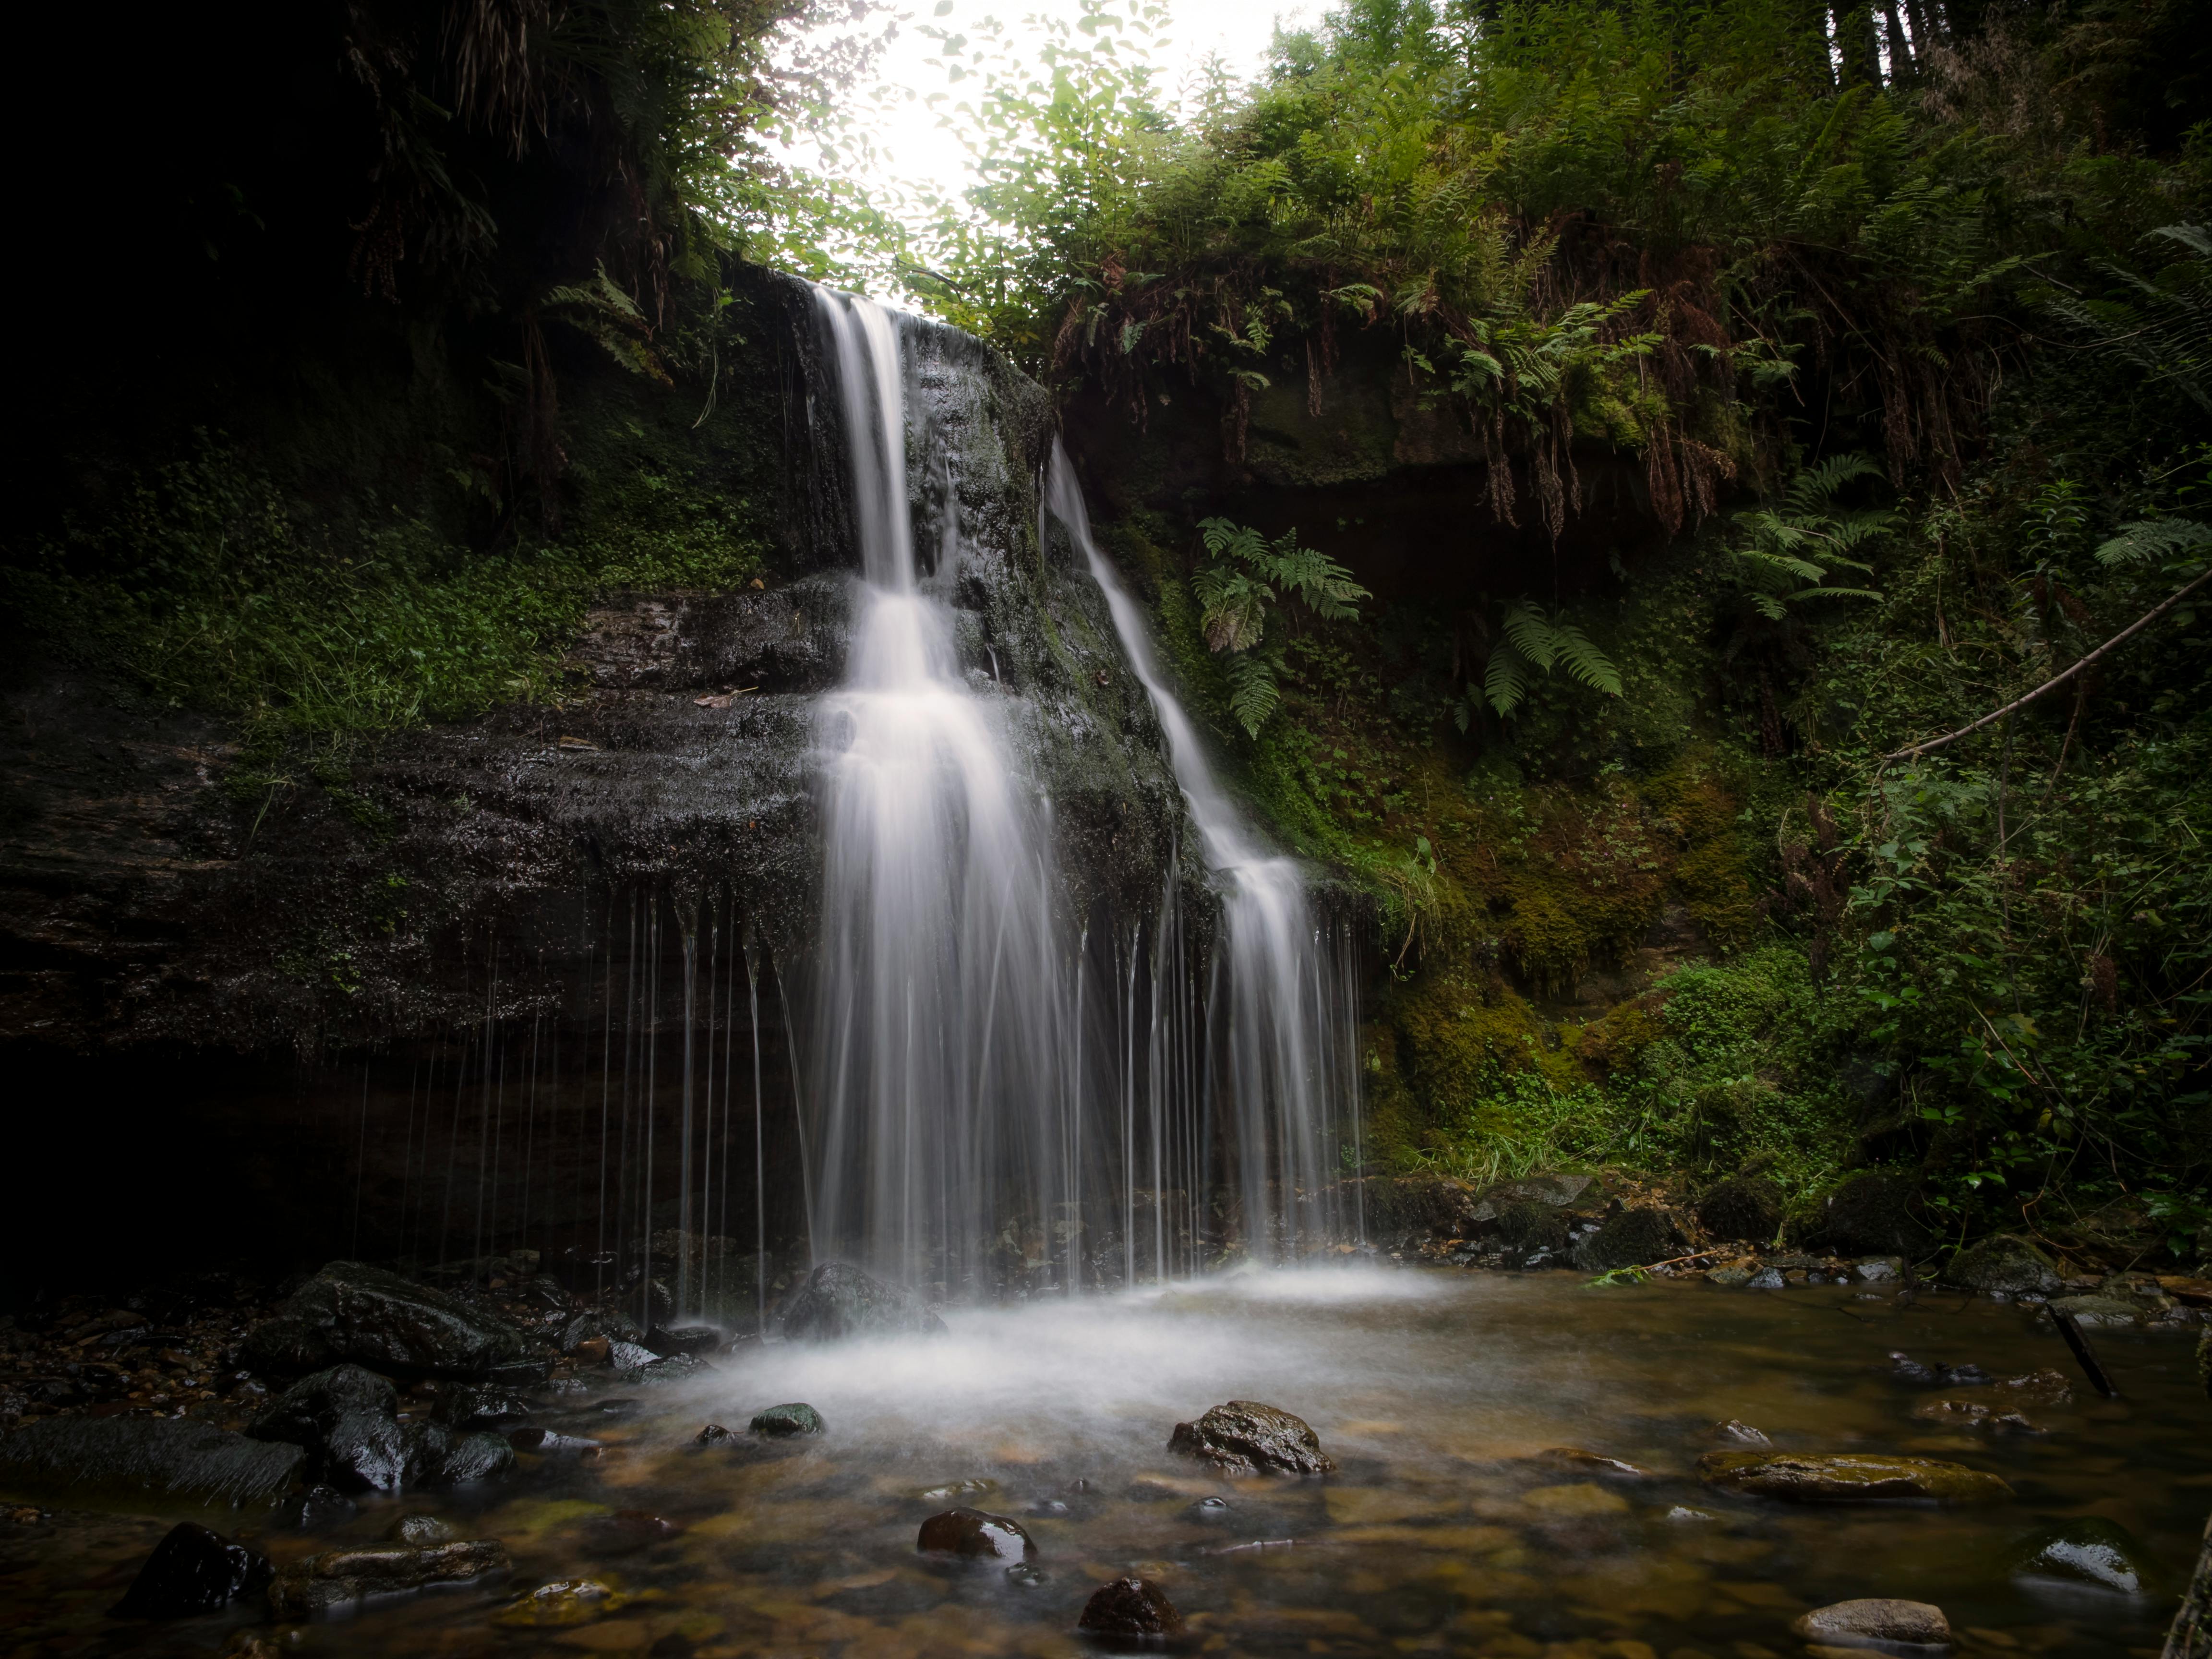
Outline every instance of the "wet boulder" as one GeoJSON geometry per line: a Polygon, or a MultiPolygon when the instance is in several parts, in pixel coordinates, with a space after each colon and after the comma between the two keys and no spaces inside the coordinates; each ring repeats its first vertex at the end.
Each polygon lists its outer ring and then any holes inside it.
{"type": "Polygon", "coordinates": [[[513,1389],[498,1384],[462,1384],[446,1388],[438,1396],[434,1413],[438,1420],[456,1430],[509,1430],[527,1423],[534,1414],[530,1403],[513,1389]]]}
{"type": "Polygon", "coordinates": [[[1808,1243],[1816,1242],[1838,1254],[1854,1256],[1897,1254],[1915,1256],[1929,1240],[1929,1231],[1917,1217],[1916,1185],[1911,1176],[1892,1170],[1863,1170],[1843,1180],[1826,1198],[1810,1231],[1808,1243]]]}
{"type": "Polygon", "coordinates": [[[1089,1598],[1078,1621],[1079,1629],[1094,1635],[1115,1638],[1167,1638],[1180,1634],[1185,1627],[1182,1619],[1163,1589],[1151,1579],[1122,1577],[1099,1587],[1089,1598]]]}
{"type": "Polygon", "coordinates": [[[605,1309],[589,1309],[575,1315],[563,1326],[557,1342],[563,1353],[575,1353],[587,1343],[595,1340],[609,1343],[619,1341],[642,1345],[645,1334],[634,1319],[618,1310],[605,1309]]]}
{"type": "Polygon", "coordinates": [[[0,1484],[13,1491],[67,1497],[78,1503],[151,1497],[176,1503],[242,1507],[275,1504],[300,1476],[306,1455],[297,1446],[270,1444],[193,1419],[51,1418],[27,1424],[0,1440],[0,1484]]]}
{"type": "Polygon", "coordinates": [[[458,1430],[438,1421],[401,1422],[397,1416],[397,1392],[386,1379],[348,1364],[304,1377],[264,1409],[247,1431],[257,1438],[301,1447],[316,1474],[345,1489],[398,1492],[410,1486],[457,1484],[501,1473],[512,1465],[514,1451],[505,1440],[491,1433],[458,1430]]]}
{"type": "Polygon", "coordinates": [[[386,1540],[410,1547],[419,1547],[453,1542],[458,1535],[451,1523],[440,1516],[422,1512],[410,1512],[398,1516],[385,1531],[386,1540]]]}
{"type": "Polygon", "coordinates": [[[781,1331],[787,1340],[824,1341],[854,1336],[943,1333],[945,1324],[911,1290],[876,1279],[848,1262],[823,1262],[785,1303],[781,1331]]]}
{"type": "Polygon", "coordinates": [[[1778,1183],[1763,1176],[1735,1176],[1717,1183],[1698,1200],[1696,1212],[1699,1224],[1715,1239],[1763,1243],[1773,1241],[1781,1228],[1784,1210],[1784,1194],[1778,1183]]]}
{"type": "Polygon", "coordinates": [[[1210,1409],[1196,1421],[1176,1425],[1167,1449],[1204,1462],[1226,1473],[1245,1474],[1269,1472],[1298,1475],[1326,1474],[1337,1467],[1322,1450],[1316,1434],[1304,1420],[1279,1408],[1258,1402],[1232,1401],[1210,1409]]]}
{"type": "Polygon", "coordinates": [[[397,1392],[391,1382],[357,1365],[343,1364],[304,1377],[262,1409],[246,1431],[256,1439],[298,1446],[307,1453],[315,1474],[343,1489],[398,1492],[407,1481],[409,1457],[408,1436],[397,1418],[397,1392]]]}
{"type": "Polygon", "coordinates": [[[1595,1234],[1585,1236],[1576,1249],[1576,1264],[1584,1271],[1601,1272],[1663,1261],[1680,1253],[1680,1236],[1670,1217],[1663,1211],[1648,1208],[1625,1210],[1606,1221],[1595,1234]]]}
{"type": "Polygon", "coordinates": [[[1771,1438],[1756,1426],[1732,1419],[1716,1424],[1713,1432],[1717,1438],[1735,1445],[1764,1449],[1771,1447],[1771,1438]]]}
{"type": "Polygon", "coordinates": [[[437,1421],[406,1425],[408,1455],[406,1481],[410,1486],[450,1486],[495,1477],[512,1468],[515,1454],[510,1441],[496,1434],[480,1431],[456,1431],[437,1421]]]}
{"type": "Polygon", "coordinates": [[[1942,1274],[1947,1282],[1985,1292],[2055,1294],[2063,1285],[2056,1264],[2030,1241],[2014,1235],[1997,1234],[1954,1255],[1942,1274]]]}
{"type": "Polygon", "coordinates": [[[769,1407],[753,1415],[748,1426],[753,1434],[771,1437],[784,1437],[819,1435],[823,1432],[824,1424],[819,1413],[811,1406],[799,1401],[769,1407]]]}
{"type": "Polygon", "coordinates": [[[1863,1598],[1828,1605],[1802,1614],[1790,1626],[1793,1632],[1809,1644],[1838,1646],[1889,1644],[1937,1646],[1948,1644],[1952,1636],[1948,1620],[1941,1607],[1923,1602],[1881,1598],[1863,1598]]]}
{"type": "Polygon", "coordinates": [[[172,1529],[152,1552],[113,1613],[117,1617],[167,1619],[213,1612],[263,1587],[270,1578],[270,1563],[258,1553],[201,1525],[184,1522],[172,1529]]]}
{"type": "Polygon", "coordinates": [[[1652,1472],[1630,1462],[1581,1448],[1555,1447],[1539,1453],[1535,1461],[1567,1471],[1607,1480],[1642,1480],[1652,1478],[1652,1472]]]}
{"type": "Polygon", "coordinates": [[[1485,1227],[1485,1237],[1496,1238],[1510,1255],[1522,1258],[1540,1252],[1556,1254],[1566,1249],[1570,1237],[1569,1221],[1557,1208],[1533,1199],[1505,1203],[1485,1227]]]}
{"type": "Polygon", "coordinates": [[[1804,1504],[1851,1503],[1920,1503],[1951,1506],[2005,1501],[2013,1496],[2011,1488],[1997,1476],[1946,1461],[1914,1456],[1874,1454],[1802,1454],[1722,1450],[1705,1454],[1697,1465],[1699,1479],[1710,1486],[1744,1494],[1804,1504]]]}
{"type": "Polygon", "coordinates": [[[348,1361],[401,1373],[522,1381],[541,1372],[521,1332],[459,1298],[360,1262],[331,1261],[286,1299],[276,1316],[253,1328],[246,1338],[246,1357],[258,1368],[295,1375],[348,1361]]]}
{"type": "Polygon", "coordinates": [[[366,1600],[423,1589],[432,1585],[495,1580],[510,1571],[505,1547],[496,1540],[477,1540],[419,1547],[394,1545],[333,1550],[289,1565],[276,1575],[268,1589],[270,1608],[278,1619],[301,1620],[347,1609],[366,1600]]]}
{"type": "Polygon", "coordinates": [[[2133,1595],[2154,1587],[2148,1554],[2125,1528],[2102,1516],[2089,1516],[2069,1520],[2042,1529],[2019,1541],[2008,1554],[2008,1572],[2014,1578],[2057,1580],[2133,1595]]]}
{"type": "Polygon", "coordinates": [[[963,1559],[1021,1562],[1034,1561],[1037,1553],[1034,1542],[1018,1520],[963,1507],[930,1516],[921,1526],[915,1547],[920,1553],[951,1555],[963,1559]]]}

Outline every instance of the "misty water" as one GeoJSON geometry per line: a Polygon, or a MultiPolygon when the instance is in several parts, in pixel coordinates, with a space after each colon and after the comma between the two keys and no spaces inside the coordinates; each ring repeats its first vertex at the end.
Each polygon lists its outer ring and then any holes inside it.
{"type": "MultiPolygon", "coordinates": [[[[516,1569],[505,1583],[370,1605],[349,1620],[313,1626],[301,1650],[343,1655],[606,1653],[669,1656],[1073,1654],[1085,1650],[1073,1623],[1091,1587],[1122,1572],[1154,1577],[1190,1620],[1194,1650],[1243,1654],[1491,1653],[1521,1659],[1765,1659],[1803,1650],[1788,1624],[1808,1606],[1875,1594],[1943,1605],[1966,1655],[2118,1654],[2154,1647],[2170,1600],[2009,1577],[2007,1552],[2042,1524],[2096,1515],[2128,1527],[2178,1585],[2212,1490],[2212,1455],[2184,1345],[2108,1334],[2101,1344],[2124,1397],[2027,1407],[2045,1434],[1988,1439],[1915,1418],[1932,1394],[1893,1380],[1892,1348],[2007,1375],[2067,1364],[2063,1346],[2020,1308],[1929,1297],[1907,1310],[1838,1285],[1766,1294],[1697,1284],[1587,1288],[1577,1275],[1355,1268],[1249,1273],[1182,1286],[1006,1310],[948,1309],[944,1336],[743,1352],[682,1393],[605,1385],[540,1420],[601,1445],[589,1455],[537,1458],[495,1486],[364,1502],[358,1517],[329,1530],[246,1529],[281,1559],[380,1537],[402,1510],[443,1512],[467,1535],[504,1539],[516,1569]],[[1725,1419],[1754,1424],[1786,1450],[1916,1450],[2001,1474],[2016,1497],[1989,1508],[1796,1507],[1717,1494],[1692,1476],[1725,1419]],[[1174,1424],[1229,1397],[1267,1400],[1308,1418],[1340,1468],[1324,1480],[1222,1480],[1165,1449],[1174,1424]],[[917,1555],[919,1522],[957,1502],[1021,1519],[1039,1549],[1034,1574],[917,1555]],[[797,1443],[694,1445],[702,1427],[799,1399],[821,1410],[827,1432],[797,1443]],[[524,1591],[586,1576],[622,1598],[574,1625],[534,1623],[524,1591]],[[1602,1479],[1544,1455],[1577,1448],[1637,1464],[1642,1477],[1602,1479]]],[[[71,1532],[0,1567],[21,1653],[90,1629],[167,1522],[73,1517],[71,1532]]],[[[193,1642],[212,1652],[226,1634],[222,1618],[194,1621],[193,1642]]]]}

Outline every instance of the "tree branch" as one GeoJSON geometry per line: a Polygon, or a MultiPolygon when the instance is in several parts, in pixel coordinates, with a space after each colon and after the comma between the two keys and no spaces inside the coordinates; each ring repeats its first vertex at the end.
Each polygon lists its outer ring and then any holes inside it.
{"type": "Polygon", "coordinates": [[[1966,726],[1942,736],[1884,756],[1884,762],[1915,758],[1979,730],[2021,708],[2075,678],[2118,646],[2164,615],[2212,578],[2212,568],[2209,568],[2130,626],[2051,679],[2032,691],[1966,726]]]}

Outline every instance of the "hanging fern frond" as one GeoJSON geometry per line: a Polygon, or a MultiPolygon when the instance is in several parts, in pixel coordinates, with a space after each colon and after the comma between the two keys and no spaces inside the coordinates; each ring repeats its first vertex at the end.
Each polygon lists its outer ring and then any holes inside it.
{"type": "Polygon", "coordinates": [[[1492,649],[1483,677],[1483,697],[1501,718],[1510,715],[1525,698],[1534,676],[1559,670],[1575,681],[1608,696],[1622,696],[1623,684],[1616,665],[1572,621],[1549,618],[1540,607],[1524,600],[1510,607],[1499,627],[1504,638],[1492,649]]]}
{"type": "Polygon", "coordinates": [[[1255,738],[1279,701],[1279,690],[1276,676],[1276,663],[1267,655],[1250,652],[1230,655],[1224,667],[1229,684],[1231,712],[1249,736],[1255,738]]]}

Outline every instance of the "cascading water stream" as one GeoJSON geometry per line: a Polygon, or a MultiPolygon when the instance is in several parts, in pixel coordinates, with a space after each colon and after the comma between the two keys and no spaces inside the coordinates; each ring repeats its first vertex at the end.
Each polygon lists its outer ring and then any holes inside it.
{"type": "MultiPolygon", "coordinates": [[[[951,1296],[975,1282],[982,1249],[1015,1214],[1043,1223],[1079,1196],[1062,1186],[1073,1111],[1057,1059],[1065,1033],[1058,885],[1033,803],[1014,781],[992,709],[961,678],[945,606],[920,588],[907,495],[907,419],[896,326],[871,301],[817,289],[818,309],[834,347],[862,570],[844,685],[823,704],[826,843],[811,1109],[819,1125],[811,1172],[816,1255],[844,1255],[951,1296]]],[[[956,510],[944,557],[959,556],[956,510]]]]}
{"type": "MultiPolygon", "coordinates": [[[[1186,797],[1206,864],[1222,881],[1224,941],[1212,1016],[1227,1049],[1218,1060],[1236,1135],[1235,1173],[1248,1249],[1262,1259],[1295,1257],[1344,1233],[1346,1220],[1340,1198],[1339,1106],[1346,1116],[1355,1153],[1359,1134],[1356,1012],[1343,967],[1317,927],[1298,861],[1262,848],[1220,785],[1188,714],[1162,679],[1142,614],[1092,538],[1080,488],[1061,446],[1055,441],[1047,476],[1043,506],[1066,526],[1104,594],[1121,641],[1166,732],[1175,775],[1186,797]]],[[[1355,1207],[1352,1226],[1364,1232],[1364,1215],[1355,1207]]]]}

